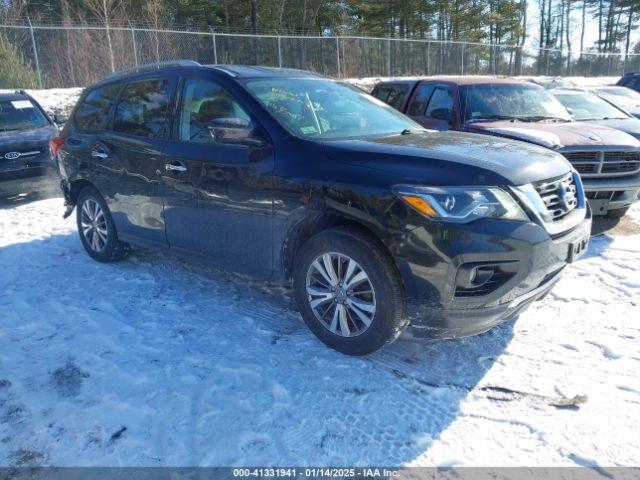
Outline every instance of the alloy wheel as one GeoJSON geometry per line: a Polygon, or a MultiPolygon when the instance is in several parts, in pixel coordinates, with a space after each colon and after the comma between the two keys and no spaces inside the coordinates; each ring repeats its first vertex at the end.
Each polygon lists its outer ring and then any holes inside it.
{"type": "Polygon", "coordinates": [[[306,290],[309,304],[317,320],[327,329],[334,334],[344,337],[353,337],[364,333],[372,324],[376,310],[376,301],[374,288],[368,275],[361,265],[349,256],[340,253],[330,252],[318,256],[311,264],[308,269],[306,279],[306,290]]]}
{"type": "Polygon", "coordinates": [[[94,252],[98,253],[103,251],[106,247],[108,239],[107,221],[103,209],[97,201],[91,198],[87,198],[82,205],[81,218],[81,223],[82,233],[87,243],[94,252]]]}

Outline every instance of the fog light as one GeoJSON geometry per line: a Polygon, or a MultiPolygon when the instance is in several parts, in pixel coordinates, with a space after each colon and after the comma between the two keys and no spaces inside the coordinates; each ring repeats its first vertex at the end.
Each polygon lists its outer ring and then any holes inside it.
{"type": "Polygon", "coordinates": [[[484,266],[464,265],[460,267],[456,276],[456,286],[467,289],[480,287],[488,282],[495,274],[495,266],[484,266]]]}

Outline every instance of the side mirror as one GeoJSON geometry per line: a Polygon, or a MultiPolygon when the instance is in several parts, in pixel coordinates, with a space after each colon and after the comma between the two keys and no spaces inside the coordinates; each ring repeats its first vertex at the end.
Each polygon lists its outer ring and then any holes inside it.
{"type": "Polygon", "coordinates": [[[431,118],[446,121],[452,123],[454,119],[453,112],[451,109],[443,108],[437,108],[432,111],[430,116],[431,118]]]}
{"type": "Polygon", "coordinates": [[[221,143],[249,145],[257,147],[264,145],[264,140],[257,135],[253,126],[245,119],[234,117],[227,117],[213,120],[208,124],[208,128],[211,135],[215,140],[221,143]]]}

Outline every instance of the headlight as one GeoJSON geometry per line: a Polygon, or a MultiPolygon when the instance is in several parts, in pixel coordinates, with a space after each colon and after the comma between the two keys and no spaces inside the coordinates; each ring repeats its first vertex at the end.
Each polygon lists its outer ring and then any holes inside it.
{"type": "Polygon", "coordinates": [[[410,206],[428,218],[455,223],[467,223],[482,218],[492,218],[527,221],[527,216],[516,201],[510,194],[499,188],[451,187],[429,187],[405,185],[398,185],[393,187],[393,193],[410,206]]]}

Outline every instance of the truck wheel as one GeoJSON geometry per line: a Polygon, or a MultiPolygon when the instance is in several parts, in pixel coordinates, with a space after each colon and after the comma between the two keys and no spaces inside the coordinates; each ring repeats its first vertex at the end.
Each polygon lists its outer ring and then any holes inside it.
{"type": "Polygon", "coordinates": [[[631,206],[626,206],[626,207],[609,210],[605,215],[608,218],[620,218],[624,216],[628,211],[630,207],[631,206]]]}
{"type": "Polygon", "coordinates": [[[348,355],[366,355],[394,341],[408,324],[406,311],[404,291],[399,274],[391,257],[377,242],[364,232],[352,227],[337,227],[322,232],[309,239],[295,255],[293,273],[295,297],[305,323],[320,340],[332,348],[348,355]]]}
{"type": "Polygon", "coordinates": [[[130,250],[129,244],[119,241],[114,223],[105,201],[94,187],[85,187],[79,194],[76,207],[77,213],[77,226],[81,241],[88,254],[94,259],[101,262],[112,262],[126,257],[130,250]]]}

